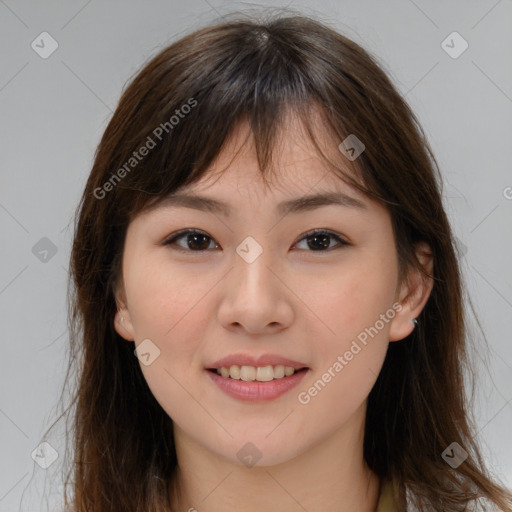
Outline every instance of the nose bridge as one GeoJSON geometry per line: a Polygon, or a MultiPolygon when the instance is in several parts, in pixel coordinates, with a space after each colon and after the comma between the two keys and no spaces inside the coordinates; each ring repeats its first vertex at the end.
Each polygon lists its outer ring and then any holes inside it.
{"type": "Polygon", "coordinates": [[[227,276],[219,311],[219,320],[225,328],[235,325],[241,326],[248,332],[254,333],[263,332],[266,328],[279,326],[282,328],[292,323],[293,309],[284,296],[285,289],[275,274],[279,274],[279,270],[275,269],[276,261],[272,250],[264,246],[254,237],[248,236],[237,246],[232,269],[227,276]]]}
{"type": "Polygon", "coordinates": [[[236,247],[235,270],[235,277],[238,282],[237,286],[247,293],[252,294],[258,291],[260,286],[266,287],[272,287],[271,281],[275,279],[269,268],[272,264],[272,252],[268,245],[264,246],[265,241],[261,237],[259,242],[254,236],[248,236],[236,247]]]}
{"type": "Polygon", "coordinates": [[[255,234],[245,236],[235,248],[235,254],[233,254],[231,271],[227,274],[218,311],[218,318],[220,322],[226,329],[236,328],[242,328],[250,334],[263,333],[270,329],[274,333],[276,328],[282,329],[287,327],[293,323],[294,313],[294,305],[288,301],[291,297],[287,292],[281,270],[282,268],[279,251],[272,247],[273,237],[267,236],[262,229],[255,234]]]}

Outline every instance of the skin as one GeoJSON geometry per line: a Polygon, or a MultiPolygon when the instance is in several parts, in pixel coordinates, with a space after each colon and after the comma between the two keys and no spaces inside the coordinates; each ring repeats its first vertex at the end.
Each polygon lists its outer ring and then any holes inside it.
{"type": "MultiPolygon", "coordinates": [[[[135,218],[128,227],[122,262],[122,281],[115,295],[119,308],[115,316],[115,329],[124,338],[138,345],[147,337],[160,349],[160,356],[149,366],[139,365],[154,396],[173,421],[178,465],[175,483],[180,490],[179,503],[173,502],[173,510],[236,511],[278,510],[287,512],[336,510],[370,512],[377,508],[380,480],[367,466],[363,457],[363,437],[367,398],[381,369],[389,342],[401,340],[413,331],[411,320],[419,315],[431,291],[432,281],[411,269],[406,283],[398,283],[398,263],[390,216],[386,209],[329,173],[292,114],[278,151],[279,182],[269,189],[262,183],[251,136],[243,146],[249,127],[241,123],[211,167],[209,175],[186,190],[228,202],[235,213],[232,218],[179,206],[158,208],[135,218]],[[251,354],[274,353],[305,363],[311,369],[297,388],[270,402],[246,403],[227,396],[212,383],[204,368],[216,360],[237,351],[251,354]],[[402,308],[306,406],[298,402],[297,394],[310,388],[363,331],[396,303],[402,308]],[[341,191],[366,203],[366,211],[336,205],[324,206],[309,212],[277,216],[274,205],[283,200],[319,191],[341,191]],[[159,244],[171,234],[189,227],[208,233],[203,252],[194,251],[186,236],[176,242],[188,253],[159,244]],[[331,249],[313,250],[319,245],[302,238],[307,231],[320,228],[331,230],[352,244],[342,247],[334,237],[326,239],[331,249]],[[250,264],[236,254],[236,247],[249,235],[260,244],[264,252],[250,264]],[[254,444],[262,456],[253,467],[244,466],[236,454],[248,441],[254,444]]],[[[328,154],[347,164],[333,139],[319,126],[321,147],[328,154]]],[[[428,246],[420,244],[416,254],[426,269],[432,273],[432,259],[428,246]]]]}

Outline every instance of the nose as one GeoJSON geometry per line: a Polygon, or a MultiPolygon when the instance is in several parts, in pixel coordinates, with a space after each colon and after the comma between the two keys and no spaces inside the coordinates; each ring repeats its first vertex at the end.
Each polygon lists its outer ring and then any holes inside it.
{"type": "Polygon", "coordinates": [[[232,330],[243,330],[251,334],[258,334],[273,333],[286,328],[292,323],[294,314],[293,301],[294,294],[289,287],[290,278],[272,255],[270,250],[264,250],[253,260],[236,254],[234,258],[234,265],[227,274],[222,285],[222,298],[218,312],[219,321],[224,328],[232,330]]]}

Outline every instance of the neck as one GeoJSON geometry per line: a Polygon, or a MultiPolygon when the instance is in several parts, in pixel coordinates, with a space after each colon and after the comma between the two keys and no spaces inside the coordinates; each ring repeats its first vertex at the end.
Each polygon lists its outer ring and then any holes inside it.
{"type": "Polygon", "coordinates": [[[375,512],[379,498],[380,484],[378,476],[368,468],[363,457],[363,428],[344,428],[317,445],[291,459],[277,465],[246,467],[232,462],[215,454],[198,444],[174,424],[174,433],[178,463],[174,476],[171,482],[172,510],[183,512],[192,511],[211,512],[219,510],[226,512],[258,512],[265,510],[322,512],[328,510],[339,512],[375,512]]]}

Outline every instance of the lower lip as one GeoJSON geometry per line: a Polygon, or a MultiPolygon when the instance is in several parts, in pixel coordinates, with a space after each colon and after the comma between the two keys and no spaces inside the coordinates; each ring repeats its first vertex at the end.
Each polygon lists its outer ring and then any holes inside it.
{"type": "Polygon", "coordinates": [[[310,369],[302,369],[291,376],[266,382],[254,381],[245,381],[223,377],[212,371],[206,370],[212,380],[223,392],[232,397],[241,400],[251,402],[267,401],[275,399],[289,391],[296,386],[310,369]]]}

